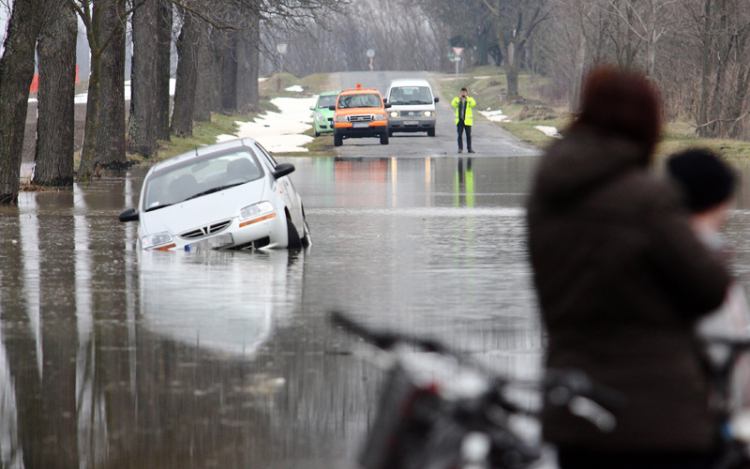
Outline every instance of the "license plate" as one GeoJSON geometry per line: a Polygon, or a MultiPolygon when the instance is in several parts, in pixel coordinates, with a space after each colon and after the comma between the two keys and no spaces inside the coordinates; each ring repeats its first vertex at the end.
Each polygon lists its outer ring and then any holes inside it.
{"type": "Polygon", "coordinates": [[[234,244],[232,233],[227,233],[206,239],[187,245],[185,251],[196,251],[217,249],[234,244]]]}
{"type": "Polygon", "coordinates": [[[404,125],[419,125],[419,121],[404,121],[404,125]]]}
{"type": "Polygon", "coordinates": [[[353,123],[353,128],[367,128],[369,127],[369,123],[367,122],[363,122],[361,123],[353,123]]]}

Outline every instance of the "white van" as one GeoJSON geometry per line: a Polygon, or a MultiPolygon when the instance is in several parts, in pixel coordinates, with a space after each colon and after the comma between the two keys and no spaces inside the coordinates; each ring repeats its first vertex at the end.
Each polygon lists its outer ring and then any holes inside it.
{"type": "Polygon", "coordinates": [[[440,99],[434,96],[429,81],[422,79],[399,79],[391,81],[386,96],[387,102],[392,105],[388,112],[389,136],[396,132],[426,132],[430,137],[435,137],[435,126],[436,120],[435,105],[440,99]]]}

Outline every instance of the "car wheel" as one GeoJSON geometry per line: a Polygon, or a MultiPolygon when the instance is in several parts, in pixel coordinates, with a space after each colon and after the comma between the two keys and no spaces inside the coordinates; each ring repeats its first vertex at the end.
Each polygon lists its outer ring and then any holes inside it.
{"type": "Polygon", "coordinates": [[[431,137],[435,137],[435,128],[432,128],[427,131],[428,136],[431,137]]]}
{"type": "Polygon", "coordinates": [[[288,249],[299,249],[302,247],[302,243],[299,234],[292,221],[287,213],[286,217],[288,237],[288,249]]]}
{"type": "Polygon", "coordinates": [[[334,134],[334,146],[339,147],[337,146],[342,146],[343,142],[343,137],[340,135],[334,134]]]}
{"type": "Polygon", "coordinates": [[[389,143],[389,134],[387,133],[383,133],[380,137],[380,144],[384,145],[389,143]]]}
{"type": "Polygon", "coordinates": [[[390,131],[388,131],[388,136],[391,137],[393,136],[393,131],[388,130],[390,131]]]}
{"type": "Polygon", "coordinates": [[[314,132],[314,137],[319,137],[320,135],[320,134],[316,129],[314,132]]]}

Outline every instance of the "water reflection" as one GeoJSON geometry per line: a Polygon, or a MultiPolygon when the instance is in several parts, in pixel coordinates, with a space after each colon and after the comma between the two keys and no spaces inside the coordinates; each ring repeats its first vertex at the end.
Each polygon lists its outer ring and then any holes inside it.
{"type": "Polygon", "coordinates": [[[536,374],[541,348],[541,334],[533,300],[524,244],[523,200],[536,161],[526,158],[451,158],[369,159],[295,158],[294,182],[302,196],[316,245],[306,252],[236,253],[231,252],[141,253],[134,250],[136,225],[117,222],[119,210],[136,205],[145,167],[67,191],[23,194],[17,208],[0,208],[0,225],[5,235],[0,247],[0,453],[2,467],[274,467],[347,467],[371,418],[382,372],[365,359],[370,351],[329,327],[325,314],[331,309],[345,310],[370,323],[437,336],[507,372],[525,376],[536,374]]]}

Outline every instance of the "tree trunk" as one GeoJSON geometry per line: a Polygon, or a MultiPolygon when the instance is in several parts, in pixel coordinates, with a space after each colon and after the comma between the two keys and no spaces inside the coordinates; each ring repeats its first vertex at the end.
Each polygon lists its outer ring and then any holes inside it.
{"type": "Polygon", "coordinates": [[[575,60],[573,80],[570,96],[570,105],[569,109],[574,112],[579,111],[580,105],[585,66],[586,50],[586,37],[582,27],[579,33],[579,42],[575,60]]]}
{"type": "Polygon", "coordinates": [[[718,8],[718,27],[715,31],[718,33],[717,46],[718,49],[714,90],[709,107],[708,118],[708,122],[706,130],[709,137],[719,137],[722,133],[722,124],[721,122],[723,106],[723,96],[724,86],[730,59],[731,52],[735,43],[734,38],[728,33],[727,24],[728,20],[727,13],[726,0],[719,0],[716,5],[718,8]]]}
{"type": "Polygon", "coordinates": [[[196,87],[198,75],[198,55],[201,33],[198,27],[199,18],[194,18],[188,11],[182,11],[183,23],[177,43],[178,60],[176,87],[174,101],[174,107],[171,124],[171,134],[180,137],[192,137],[195,105],[196,105],[196,87]]]}
{"type": "Polygon", "coordinates": [[[101,88],[99,97],[100,109],[100,122],[98,127],[97,142],[94,158],[102,168],[118,169],[127,166],[126,145],[125,101],[124,96],[125,66],[125,48],[126,34],[122,18],[125,12],[125,0],[109,0],[109,7],[102,11],[100,43],[111,37],[109,44],[102,52],[101,88]]]}
{"type": "Polygon", "coordinates": [[[237,56],[237,52],[238,32],[231,31],[224,34],[225,38],[225,45],[222,50],[221,61],[221,74],[222,78],[221,85],[221,106],[222,112],[229,114],[237,112],[238,108],[237,97],[238,97],[237,88],[238,63],[237,56]]]}
{"type": "Polygon", "coordinates": [[[124,12],[125,0],[102,0],[94,4],[93,21],[87,32],[90,49],[90,71],[84,139],[77,179],[86,182],[103,168],[126,165],[123,137],[124,133],[124,100],[123,96],[124,78],[124,30],[121,19],[124,12]]]}
{"type": "Polygon", "coordinates": [[[701,68],[701,92],[698,113],[697,132],[700,137],[707,137],[707,132],[706,125],[708,121],[709,83],[711,44],[711,30],[712,26],[711,15],[711,8],[712,0],[704,0],[704,25],[702,33],[701,68]]]}
{"type": "Polygon", "coordinates": [[[250,30],[243,31],[238,37],[236,53],[237,61],[237,108],[239,112],[244,113],[250,112],[256,108],[258,104],[259,50],[259,20],[254,20],[250,30]]]}
{"type": "Polygon", "coordinates": [[[157,24],[158,0],[147,0],[133,13],[132,24],[133,52],[131,74],[131,103],[129,121],[129,149],[148,158],[155,154],[158,147],[157,140],[156,119],[158,112],[157,98],[158,94],[157,63],[157,24]]]}
{"type": "Polygon", "coordinates": [[[170,84],[172,35],[172,24],[173,20],[172,5],[168,0],[159,0],[157,8],[157,66],[156,64],[157,81],[156,138],[160,140],[170,140],[170,84]]]}
{"type": "Polygon", "coordinates": [[[215,66],[213,53],[210,46],[209,38],[208,25],[203,22],[199,37],[197,47],[197,70],[195,100],[195,106],[193,118],[196,121],[211,122],[211,107],[213,88],[213,81],[215,66]]]}
{"type": "Polygon", "coordinates": [[[41,5],[38,0],[15,0],[8,26],[3,57],[0,61],[0,131],[0,203],[16,203],[20,184],[20,171],[29,93],[35,69],[35,45],[42,23],[41,5]]]}
{"type": "Polygon", "coordinates": [[[74,105],[75,85],[76,47],[78,24],[77,14],[68,0],[47,0],[45,11],[46,20],[39,35],[37,49],[39,77],[37,133],[34,180],[35,184],[51,186],[63,186],[72,184],[74,177],[75,109],[74,105]]]}
{"type": "Polygon", "coordinates": [[[507,99],[512,101],[519,99],[518,84],[519,70],[520,62],[519,51],[516,51],[514,42],[511,41],[507,48],[507,55],[505,59],[504,68],[507,81],[507,99]]]}

